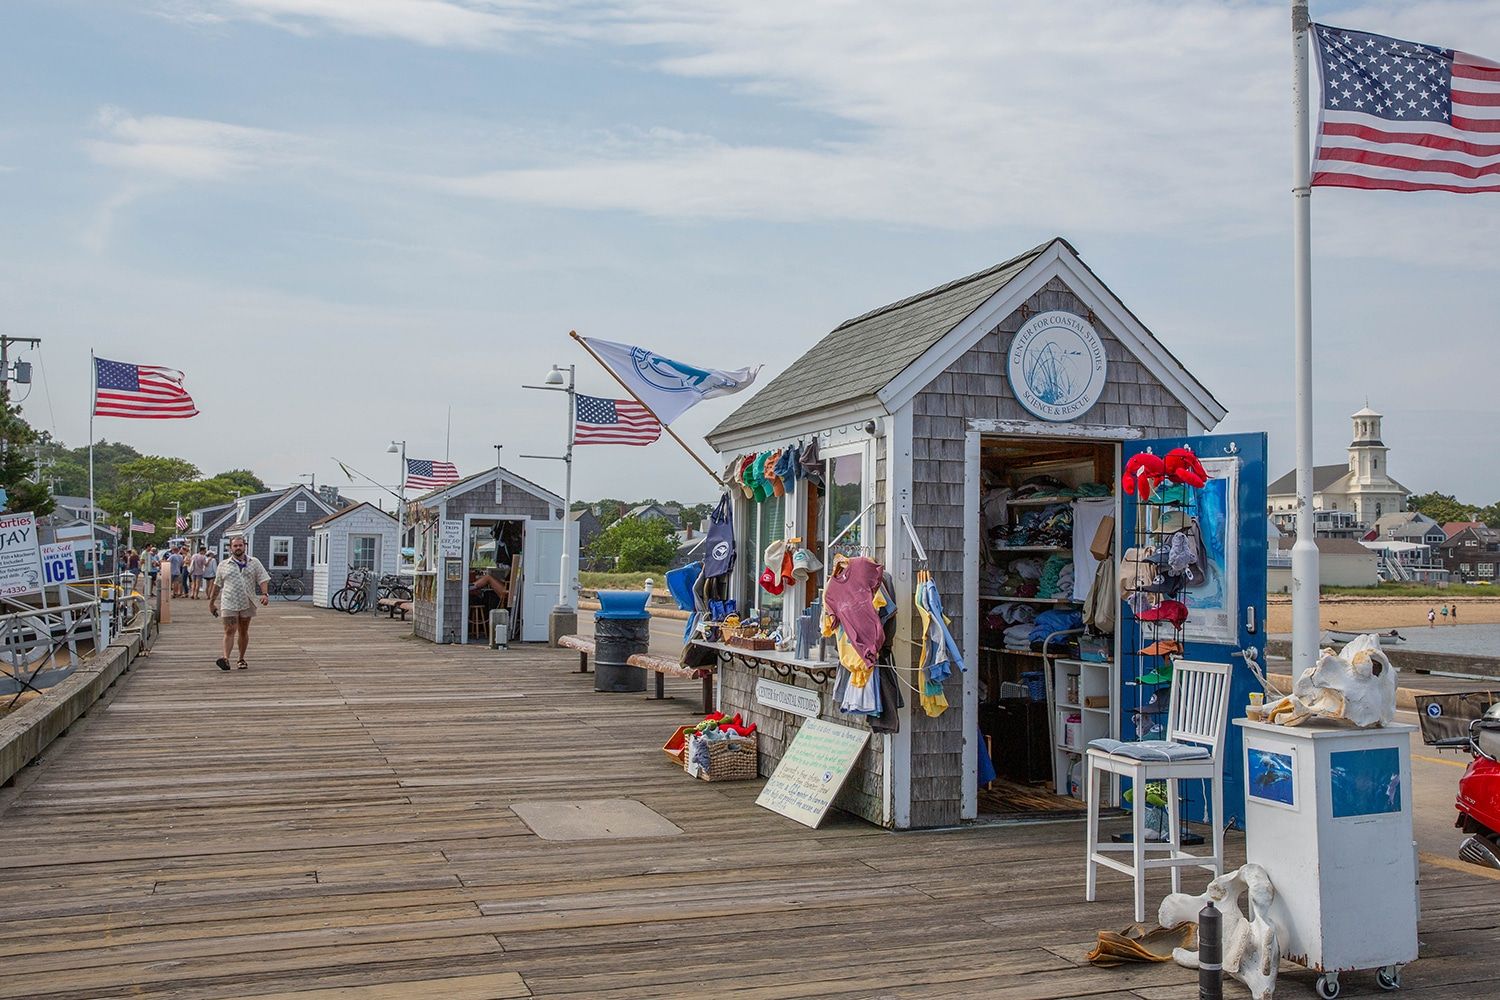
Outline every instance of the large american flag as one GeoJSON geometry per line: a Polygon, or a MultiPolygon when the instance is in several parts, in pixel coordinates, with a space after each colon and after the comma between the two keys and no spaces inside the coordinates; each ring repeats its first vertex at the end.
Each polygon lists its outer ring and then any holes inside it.
{"type": "Polygon", "coordinates": [[[130,364],[95,357],[95,379],[94,416],[154,419],[188,418],[197,415],[198,411],[192,398],[183,387],[184,374],[174,369],[157,366],[130,364]]]}
{"type": "Polygon", "coordinates": [[[1500,64],[1453,50],[1324,25],[1312,25],[1322,83],[1322,104],[1312,184],[1398,191],[1500,192],[1500,64]]]}
{"type": "Polygon", "coordinates": [[[649,445],[661,436],[662,426],[642,403],[632,400],[614,400],[580,394],[576,396],[576,418],[574,444],[602,444],[649,445]]]}
{"type": "Polygon", "coordinates": [[[404,484],[406,489],[431,490],[447,486],[459,481],[460,477],[454,464],[446,462],[407,459],[406,479],[404,484]]]}

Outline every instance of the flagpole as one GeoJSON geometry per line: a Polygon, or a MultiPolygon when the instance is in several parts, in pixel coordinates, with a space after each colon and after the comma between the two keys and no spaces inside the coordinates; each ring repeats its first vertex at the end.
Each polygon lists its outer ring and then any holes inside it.
{"type": "Polygon", "coordinates": [[[94,464],[94,420],[97,407],[97,385],[98,381],[97,360],[91,348],[91,379],[88,460],[89,494],[89,505],[88,516],[90,528],[90,546],[95,582],[95,596],[98,597],[99,555],[95,527],[96,510],[94,464]]]}
{"type": "Polygon", "coordinates": [[[667,424],[658,417],[648,404],[637,395],[598,355],[576,331],[570,331],[569,335],[615,379],[627,393],[644,407],[661,426],[665,432],[673,438],[703,469],[723,490],[728,488],[717,473],[712,470],[667,424]]]}
{"type": "Polygon", "coordinates": [[[1292,0],[1294,139],[1293,175],[1294,227],[1295,423],[1296,453],[1296,540],[1292,550],[1293,628],[1292,673],[1295,678],[1314,665],[1319,647],[1319,553],[1316,545],[1313,504],[1312,321],[1311,290],[1311,186],[1308,45],[1309,21],[1308,0],[1292,0]]]}

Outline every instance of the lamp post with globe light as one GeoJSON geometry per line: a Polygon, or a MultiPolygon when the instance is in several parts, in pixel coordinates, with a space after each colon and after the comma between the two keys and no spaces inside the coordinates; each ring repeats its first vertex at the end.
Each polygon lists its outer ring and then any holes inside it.
{"type": "MultiPolygon", "coordinates": [[[[392,440],[386,453],[400,455],[400,466],[398,478],[397,530],[397,545],[396,576],[399,583],[403,562],[405,489],[406,477],[406,440],[397,441],[392,440]]],[[[380,573],[377,566],[377,578],[380,573]]]]}
{"type": "Polygon", "coordinates": [[[520,457],[562,460],[565,466],[565,494],[562,523],[563,535],[560,569],[558,603],[552,610],[549,620],[549,643],[555,647],[560,636],[576,633],[577,627],[576,591],[572,584],[570,550],[572,487],[572,456],[576,414],[575,383],[576,379],[576,366],[570,365],[564,369],[554,363],[540,386],[523,386],[523,388],[563,392],[567,397],[567,434],[564,454],[560,456],[524,455],[520,457]]]}

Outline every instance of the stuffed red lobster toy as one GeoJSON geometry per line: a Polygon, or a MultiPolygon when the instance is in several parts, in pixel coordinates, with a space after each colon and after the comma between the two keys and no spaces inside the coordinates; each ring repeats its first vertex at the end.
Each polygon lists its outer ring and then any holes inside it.
{"type": "Polygon", "coordinates": [[[1162,458],[1148,452],[1144,452],[1132,456],[1125,465],[1121,481],[1122,487],[1127,494],[1136,495],[1138,483],[1141,497],[1150,496],[1158,482],[1167,475],[1166,466],[1162,458]]]}
{"type": "Polygon", "coordinates": [[[1174,481],[1195,488],[1201,488],[1206,484],[1208,477],[1202,464],[1189,449],[1178,447],[1168,452],[1163,461],[1167,476],[1174,481]]]}

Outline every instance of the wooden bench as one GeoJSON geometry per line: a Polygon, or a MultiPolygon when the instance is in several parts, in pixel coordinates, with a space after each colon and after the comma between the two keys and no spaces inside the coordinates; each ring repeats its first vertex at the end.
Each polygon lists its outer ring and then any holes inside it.
{"type": "Polygon", "coordinates": [[[645,653],[638,653],[627,657],[626,664],[655,673],[654,684],[654,699],[659,700],[664,699],[664,681],[666,676],[701,679],[702,683],[702,706],[705,715],[714,710],[713,691],[713,680],[714,672],[712,668],[686,668],[681,666],[679,662],[668,658],[645,653]]]}
{"type": "Polygon", "coordinates": [[[412,602],[395,598],[382,598],[377,600],[377,609],[386,611],[389,618],[394,619],[395,615],[399,612],[404,622],[414,606],[412,602]]]}
{"type": "Polygon", "coordinates": [[[580,653],[580,660],[579,673],[589,673],[589,657],[595,653],[596,645],[594,639],[576,635],[560,636],[557,641],[559,647],[575,650],[580,653]]]}

